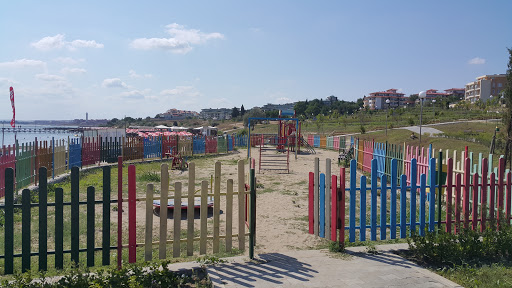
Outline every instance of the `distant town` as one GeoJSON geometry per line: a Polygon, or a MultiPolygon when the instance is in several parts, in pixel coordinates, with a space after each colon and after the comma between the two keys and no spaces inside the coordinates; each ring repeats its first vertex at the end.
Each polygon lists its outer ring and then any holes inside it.
{"type": "MultiPolygon", "coordinates": [[[[506,82],[506,74],[493,74],[478,77],[473,81],[468,83],[462,88],[449,88],[440,92],[436,89],[430,89],[426,90],[426,96],[423,100],[429,103],[439,103],[435,105],[445,105],[448,109],[460,101],[465,101],[473,104],[480,101],[485,102],[492,99],[500,99],[506,82]]],[[[183,110],[172,108],[162,113],[157,114],[154,118],[147,116],[145,120],[156,119],[175,121],[190,119],[215,120],[228,120],[232,119],[234,115],[240,115],[253,109],[257,108],[268,115],[271,112],[277,115],[278,111],[290,111],[297,110],[297,104],[302,103],[307,104],[308,100],[282,104],[274,104],[268,103],[260,107],[255,107],[245,110],[244,107],[222,108],[203,108],[200,112],[183,110]]],[[[405,108],[418,104],[420,100],[417,93],[407,96],[397,89],[391,88],[384,91],[371,92],[354,102],[348,101],[341,102],[353,104],[346,112],[353,112],[356,108],[368,110],[374,110],[398,108],[401,107],[405,108]]],[[[42,125],[87,127],[108,126],[112,120],[106,119],[90,119],[87,114],[85,119],[61,120],[49,120],[17,121],[17,124],[24,125],[42,125]]],[[[334,104],[340,101],[336,96],[332,95],[318,101],[322,105],[329,107],[334,107],[334,104]]],[[[10,123],[6,119],[2,123],[10,123]]]]}

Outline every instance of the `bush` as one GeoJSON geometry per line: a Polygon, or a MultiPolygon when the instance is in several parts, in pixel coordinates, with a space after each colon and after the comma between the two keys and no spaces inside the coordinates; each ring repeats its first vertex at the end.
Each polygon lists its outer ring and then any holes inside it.
{"type": "Polygon", "coordinates": [[[139,181],[150,182],[160,182],[161,179],[159,174],[158,174],[155,172],[147,171],[137,177],[139,181]]]}
{"type": "Polygon", "coordinates": [[[468,229],[464,229],[458,234],[451,234],[441,231],[437,233],[433,232],[426,232],[425,236],[420,236],[415,232],[408,240],[410,252],[414,258],[422,262],[438,267],[453,267],[461,265],[474,265],[479,266],[490,263],[502,261],[512,261],[512,230],[510,225],[504,224],[500,224],[500,230],[496,230],[496,224],[490,223],[490,227],[482,233],[468,229]]]}
{"type": "Polygon", "coordinates": [[[160,264],[154,264],[147,267],[140,265],[130,265],[118,270],[114,267],[107,270],[101,270],[96,273],[89,273],[88,269],[76,268],[72,268],[68,270],[66,275],[56,282],[52,281],[48,281],[44,274],[40,274],[40,281],[33,281],[32,276],[29,272],[16,275],[13,281],[2,281],[2,287],[76,287],[156,287],[211,287],[211,283],[207,279],[206,270],[182,272],[178,273],[171,271],[166,268],[171,261],[165,261],[160,264]]]}
{"type": "Polygon", "coordinates": [[[360,129],[361,134],[365,134],[366,130],[364,126],[362,125],[361,124],[360,129]]]}

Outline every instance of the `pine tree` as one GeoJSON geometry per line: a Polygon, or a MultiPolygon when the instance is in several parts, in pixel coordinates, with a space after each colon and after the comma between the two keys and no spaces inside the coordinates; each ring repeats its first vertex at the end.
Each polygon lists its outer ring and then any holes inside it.
{"type": "Polygon", "coordinates": [[[510,154],[512,151],[512,49],[508,49],[509,54],[509,58],[508,67],[506,75],[507,75],[507,80],[503,94],[505,102],[506,108],[502,120],[506,126],[506,134],[507,140],[506,138],[505,155],[505,166],[508,160],[512,166],[512,162],[510,158],[510,154]]]}
{"type": "Polygon", "coordinates": [[[240,115],[243,116],[244,116],[245,112],[245,109],[243,105],[242,105],[240,109],[240,115]]]}

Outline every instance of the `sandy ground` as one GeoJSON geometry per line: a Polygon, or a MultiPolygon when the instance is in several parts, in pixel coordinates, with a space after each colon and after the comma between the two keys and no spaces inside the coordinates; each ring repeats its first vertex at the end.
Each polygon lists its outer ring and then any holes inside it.
{"type": "MultiPolygon", "coordinates": [[[[323,150],[318,150],[316,154],[299,154],[297,160],[290,153],[290,172],[266,170],[259,171],[259,164],[256,159],[257,199],[257,222],[256,253],[265,253],[280,252],[317,247],[320,241],[318,237],[308,234],[308,174],[313,171],[315,157],[320,158],[320,171],[325,172],[325,158],[331,158],[332,165],[331,169],[332,173],[340,174],[337,162],[338,152],[323,150]]],[[[247,149],[240,149],[234,153],[196,161],[196,173],[195,190],[200,189],[201,181],[207,180],[210,184],[210,177],[214,174],[215,162],[220,161],[222,168],[221,181],[221,193],[226,193],[226,181],[231,178],[234,183],[234,191],[238,191],[237,170],[237,161],[247,159],[247,149]]],[[[137,202],[137,243],[144,242],[146,215],[145,201],[137,202]]],[[[188,187],[188,171],[170,170],[170,185],[172,190],[175,182],[183,182],[182,193],[186,195],[188,187]]],[[[222,195],[220,203],[220,235],[225,235],[226,227],[226,197],[222,195]]],[[[233,196],[233,233],[238,233],[238,195],[233,196]]],[[[160,222],[159,211],[155,210],[153,214],[153,241],[158,241],[160,222]]],[[[167,233],[167,239],[173,239],[173,232],[174,222],[172,210],[168,210],[167,233]]],[[[185,236],[187,227],[186,213],[184,211],[181,222],[181,228],[182,240],[185,236]]],[[[196,213],[194,224],[195,236],[199,237],[200,224],[199,213],[196,213]]],[[[213,218],[210,213],[208,220],[208,235],[212,236],[213,218]]],[[[126,228],[127,226],[128,211],[124,204],[123,221],[126,228]]],[[[145,197],[145,189],[137,188],[138,197],[145,197]]],[[[159,194],[160,189],[159,184],[155,183],[155,196],[159,194]]],[[[208,240],[208,254],[212,251],[212,241],[208,240]]],[[[238,249],[238,239],[233,238],[233,247],[238,249]]],[[[115,224],[117,218],[117,213],[112,213],[112,220],[115,224]]],[[[168,253],[172,253],[172,245],[167,245],[168,253]]],[[[245,174],[248,174],[249,165],[245,164],[245,174]]],[[[225,240],[221,239],[221,252],[223,249],[225,240]]],[[[257,151],[253,150],[253,156],[259,156],[257,151]]],[[[247,176],[246,183],[250,183],[247,176]]],[[[246,239],[246,248],[249,243],[246,239]]]]}

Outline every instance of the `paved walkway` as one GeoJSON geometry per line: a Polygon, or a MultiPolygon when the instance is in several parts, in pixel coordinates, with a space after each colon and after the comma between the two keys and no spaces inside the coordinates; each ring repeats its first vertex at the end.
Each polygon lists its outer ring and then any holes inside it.
{"type": "Polygon", "coordinates": [[[257,261],[251,261],[245,256],[229,258],[227,263],[208,267],[208,273],[213,282],[215,287],[416,287],[462,287],[391,252],[396,249],[406,249],[408,244],[377,245],[379,253],[375,255],[364,252],[367,247],[352,247],[347,249],[348,255],[341,257],[323,250],[303,250],[281,253],[262,254],[257,256],[257,261]]]}
{"type": "MultiPolygon", "coordinates": [[[[434,134],[439,134],[443,133],[443,132],[437,129],[430,127],[426,126],[422,126],[421,133],[422,135],[429,134],[433,135],[434,134]]],[[[412,126],[408,127],[400,128],[401,129],[405,129],[413,132],[418,134],[419,136],[420,131],[420,127],[418,126],[412,126]]]]}

